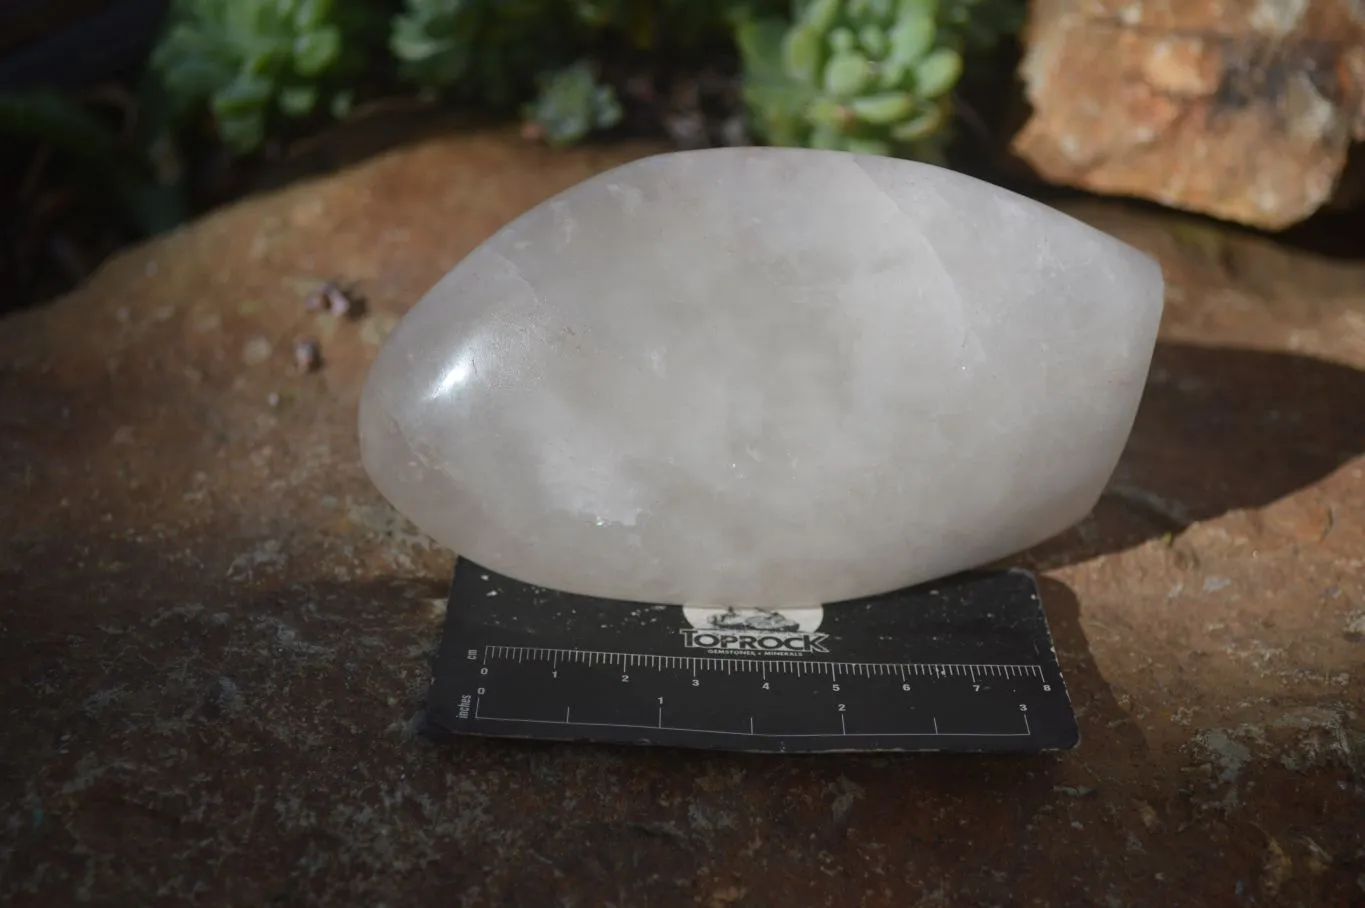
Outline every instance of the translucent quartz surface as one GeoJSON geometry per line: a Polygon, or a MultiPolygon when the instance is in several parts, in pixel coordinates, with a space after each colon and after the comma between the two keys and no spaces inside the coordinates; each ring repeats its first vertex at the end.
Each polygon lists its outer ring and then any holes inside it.
{"type": "Polygon", "coordinates": [[[1163,279],[1158,263],[1128,245],[1039,203],[951,171],[899,160],[802,149],[734,148],[658,155],[597,175],[522,215],[461,261],[400,321],[373,363],[359,409],[363,467],[391,504],[439,543],[489,568],[524,581],[582,594],[658,602],[779,607],[869,595],[985,564],[1053,536],[1087,515],[1108,480],[1129,434],[1148,371],[1163,303],[1163,279]]]}

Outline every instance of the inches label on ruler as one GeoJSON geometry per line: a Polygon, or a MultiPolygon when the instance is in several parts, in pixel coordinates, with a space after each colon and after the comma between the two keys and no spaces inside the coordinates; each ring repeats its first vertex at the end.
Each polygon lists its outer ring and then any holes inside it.
{"type": "Polygon", "coordinates": [[[427,733],[438,738],[461,734],[789,753],[869,751],[1023,752],[1068,749],[1078,744],[1078,727],[1060,671],[1034,576],[1018,570],[963,575],[932,585],[827,606],[777,611],[693,608],[595,599],[522,584],[461,559],[457,564],[427,709],[427,733]]]}

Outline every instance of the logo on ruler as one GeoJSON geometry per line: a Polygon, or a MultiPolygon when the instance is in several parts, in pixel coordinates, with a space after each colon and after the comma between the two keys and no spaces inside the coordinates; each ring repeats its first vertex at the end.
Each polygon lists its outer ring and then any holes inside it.
{"type": "Polygon", "coordinates": [[[689,606],[684,608],[684,615],[691,627],[681,630],[685,647],[723,653],[797,656],[809,653],[829,653],[824,643],[830,635],[817,631],[823,619],[823,608],[819,606],[782,609],[717,608],[689,606]]]}

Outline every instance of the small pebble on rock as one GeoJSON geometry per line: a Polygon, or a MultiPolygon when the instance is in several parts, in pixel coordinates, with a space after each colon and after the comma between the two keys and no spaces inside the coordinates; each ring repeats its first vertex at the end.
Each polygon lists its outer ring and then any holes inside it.
{"type": "Polygon", "coordinates": [[[320,349],[316,341],[309,339],[302,339],[295,344],[294,352],[296,364],[301,372],[311,372],[320,367],[321,363],[320,349]]]}
{"type": "Polygon", "coordinates": [[[336,317],[341,318],[352,315],[355,309],[353,301],[335,283],[327,282],[305,300],[305,307],[310,311],[324,311],[336,317]]]}

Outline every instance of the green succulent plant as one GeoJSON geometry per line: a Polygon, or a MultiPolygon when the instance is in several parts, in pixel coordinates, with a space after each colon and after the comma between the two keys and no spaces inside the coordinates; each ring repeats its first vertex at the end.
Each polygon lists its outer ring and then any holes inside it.
{"type": "Polygon", "coordinates": [[[343,116],[351,104],[351,87],[368,62],[364,39],[370,22],[366,0],[175,0],[168,28],[149,60],[174,111],[179,115],[210,111],[224,145],[238,154],[258,149],[277,117],[303,118],[325,107],[335,116],[343,116]]]}
{"type": "Polygon", "coordinates": [[[599,84],[589,63],[580,61],[560,70],[543,74],[540,81],[540,92],[534,101],[526,106],[523,112],[527,120],[535,124],[549,144],[562,146],[578,142],[593,132],[615,126],[623,117],[623,110],[612,86],[599,84]]]}
{"type": "Polygon", "coordinates": [[[755,132],[768,143],[937,160],[942,158],[952,121],[952,91],[963,74],[965,53],[988,46],[1019,26],[1020,7],[1016,0],[798,0],[793,21],[752,17],[738,26],[737,38],[745,70],[745,95],[755,132]]]}
{"type": "Polygon", "coordinates": [[[388,47],[400,63],[400,75],[423,89],[437,91],[458,100],[497,110],[511,110],[535,94],[540,73],[571,63],[576,21],[568,4],[554,0],[405,0],[404,10],[394,20],[388,47]]]}
{"type": "Polygon", "coordinates": [[[533,97],[556,72],[572,70],[577,60],[601,45],[603,38],[621,39],[638,50],[651,52],[694,51],[709,38],[727,38],[739,14],[774,13],[785,8],[789,0],[404,0],[404,10],[394,19],[389,48],[400,63],[401,74],[412,83],[455,99],[499,110],[511,110],[533,97]]]}

